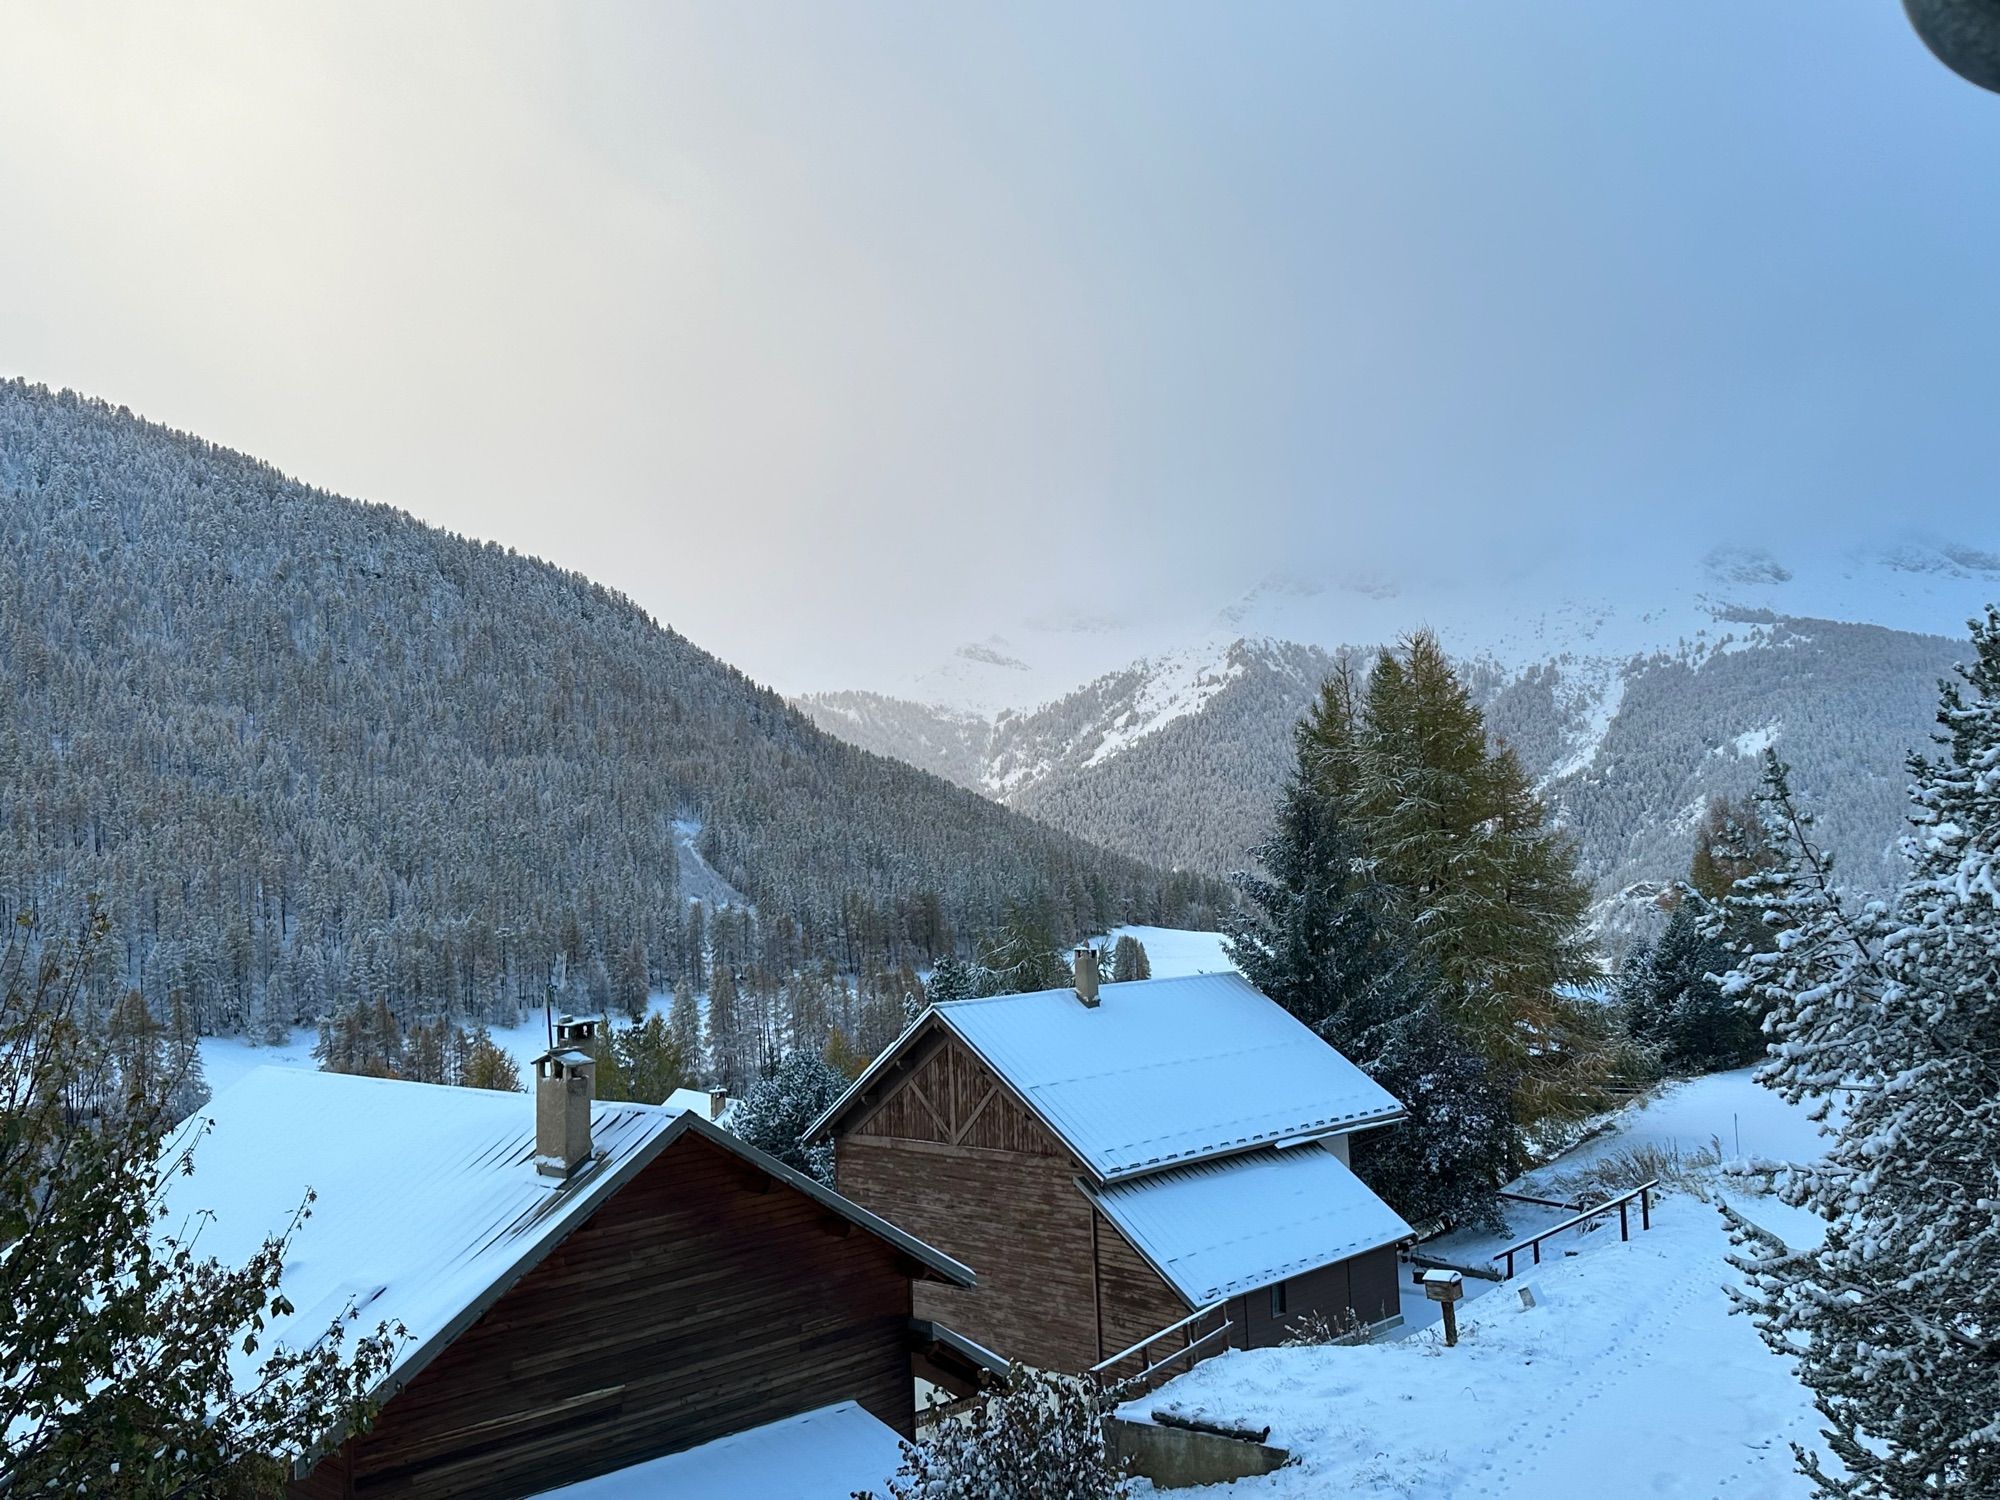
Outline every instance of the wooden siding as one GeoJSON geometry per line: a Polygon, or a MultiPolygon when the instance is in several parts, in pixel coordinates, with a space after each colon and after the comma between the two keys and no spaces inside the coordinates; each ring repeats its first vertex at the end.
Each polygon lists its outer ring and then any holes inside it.
{"type": "MultiPolygon", "coordinates": [[[[981,1284],[972,1291],[921,1283],[914,1292],[917,1311],[1013,1360],[1078,1372],[1178,1321],[1193,1311],[1076,1185],[1088,1171],[963,1043],[939,1029],[920,1037],[836,1138],[838,1187],[844,1194],[973,1268],[981,1284]]],[[[1268,1288],[1230,1300],[1231,1346],[1259,1347],[1280,1343],[1299,1314],[1313,1309],[1339,1320],[1351,1306],[1368,1322],[1393,1314],[1397,1307],[1395,1250],[1389,1248],[1292,1277],[1286,1318],[1270,1318],[1268,1288]]]]}
{"type": "Polygon", "coordinates": [[[918,1312],[1008,1357],[1046,1368],[1079,1371],[1184,1315],[1185,1305],[1087,1200],[1076,1181],[1084,1168],[967,1047],[948,1035],[936,1034],[915,1043],[904,1070],[837,1140],[837,1179],[841,1192],[975,1269],[980,1285],[971,1291],[923,1283],[915,1289],[918,1312]]]}
{"type": "Polygon", "coordinates": [[[1114,1354],[1179,1321],[1195,1309],[1173,1290],[1131,1245],[1111,1221],[1097,1214],[1097,1241],[1103,1333],[1100,1359],[1114,1354]]]}
{"type": "Polygon", "coordinates": [[[912,1311],[909,1262],[888,1245],[708,1141],[689,1133],[623,1188],[383,1407],[374,1427],[289,1490],[295,1500],[382,1496],[505,1500],[611,1470],[840,1400],[853,1399],[904,1435],[913,1433],[913,1388],[906,1323],[912,1311]]]}
{"type": "Polygon", "coordinates": [[[1269,1286],[1229,1300],[1229,1314],[1234,1325],[1228,1344],[1241,1348],[1269,1347],[1282,1343],[1305,1314],[1316,1311],[1335,1324],[1345,1321],[1350,1312],[1369,1324],[1397,1315],[1400,1306],[1396,1252],[1393,1246],[1293,1276],[1286,1281],[1286,1313],[1272,1317],[1269,1286]]]}

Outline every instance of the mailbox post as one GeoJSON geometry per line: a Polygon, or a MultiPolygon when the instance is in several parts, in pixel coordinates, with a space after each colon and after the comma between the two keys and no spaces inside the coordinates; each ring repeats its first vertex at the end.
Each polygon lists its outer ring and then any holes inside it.
{"type": "Polygon", "coordinates": [[[1423,1279],[1426,1296],[1441,1305],[1446,1346],[1455,1346],[1457,1341],[1455,1303],[1463,1297],[1463,1279],[1461,1273],[1452,1270],[1434,1269],[1425,1272],[1423,1279]]]}

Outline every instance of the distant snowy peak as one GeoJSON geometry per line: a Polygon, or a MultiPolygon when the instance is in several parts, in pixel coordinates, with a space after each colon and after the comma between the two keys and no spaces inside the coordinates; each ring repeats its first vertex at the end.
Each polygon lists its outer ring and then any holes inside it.
{"type": "Polygon", "coordinates": [[[1015,620],[995,619],[993,633],[954,648],[944,661],[868,685],[888,696],[990,715],[1032,712],[1130,667],[1174,675],[1188,659],[1219,659],[1236,640],[1286,641],[1330,651],[1392,643],[1417,628],[1431,628],[1457,658],[1490,660],[1518,671],[1544,661],[1590,657],[1623,661],[1714,639],[1741,622],[1766,617],[1815,618],[1957,637],[1966,619],[2000,591],[2000,551],[1964,540],[1904,537],[1868,545],[1814,546],[1802,541],[1775,548],[1738,540],[1685,549],[1665,538],[1656,549],[1595,558],[1586,566],[1557,554],[1466,571],[1396,572],[1349,564],[1271,575],[1245,591],[1208,600],[1182,593],[1153,603],[1176,613],[1149,619],[1092,604],[1015,620]]]}

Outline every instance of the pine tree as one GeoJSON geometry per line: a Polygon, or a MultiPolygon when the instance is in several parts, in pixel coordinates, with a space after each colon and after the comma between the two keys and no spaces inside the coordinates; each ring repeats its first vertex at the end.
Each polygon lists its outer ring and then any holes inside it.
{"type": "Polygon", "coordinates": [[[668,1022],[674,1042],[691,1073],[699,1075],[701,1071],[701,1021],[700,1010],[693,983],[688,976],[683,975],[676,981],[668,1022]]]}
{"type": "Polygon", "coordinates": [[[1490,1222],[1496,1189],[1505,1174],[1511,1130],[1507,1089],[1440,1000],[1435,975],[1414,952],[1392,917],[1392,893],[1374,880],[1338,807],[1313,780],[1325,768],[1325,698],[1298,732],[1299,766],[1277,810],[1277,827],[1257,853],[1264,874],[1238,876],[1243,902],[1228,924],[1230,957],[1255,987],[1282,1005],[1401,1100],[1410,1116],[1403,1124],[1358,1139],[1355,1167],[1384,1198],[1413,1221],[1490,1222]]]}
{"type": "Polygon", "coordinates": [[[468,1032],[461,1080],[462,1086],[499,1091],[522,1092],[524,1087],[518,1062],[494,1042],[484,1027],[478,1027],[468,1032]]]}
{"type": "Polygon", "coordinates": [[[615,1058],[623,1097],[650,1104],[662,1103],[688,1080],[688,1063],[667,1020],[656,1013],[638,1025],[613,1031],[610,1041],[610,1054],[615,1058]]]}
{"type": "Polygon", "coordinates": [[[758,1149],[830,1186],[834,1181],[834,1152],[830,1142],[806,1144],[801,1140],[806,1127],[845,1091],[850,1080],[815,1051],[801,1049],[786,1056],[769,1075],[755,1083],[740,1099],[730,1117],[731,1130],[758,1149]]]}
{"type": "Polygon", "coordinates": [[[1759,1017],[1747,1002],[1724,995],[1719,977],[1729,966],[1729,954],[1703,917],[1707,903],[1690,890],[1675,908],[1657,945],[1633,954],[1617,986],[1629,1035],[1657,1050],[1661,1067],[1681,1075],[1739,1067],[1756,1059],[1764,1051],[1759,1017]]]}
{"type": "Polygon", "coordinates": [[[1068,987],[1072,982],[1071,967],[1060,951],[1047,919],[1029,903],[1010,902],[1005,922],[989,937],[981,956],[981,965],[988,970],[996,987],[988,993],[1029,993],[1068,987]]]}
{"type": "Polygon", "coordinates": [[[1111,979],[1115,982],[1128,982],[1149,979],[1151,975],[1150,963],[1143,944],[1129,934],[1118,936],[1114,946],[1111,979]]]}
{"type": "Polygon", "coordinates": [[[998,993],[999,978],[983,964],[966,962],[949,953],[937,958],[928,982],[923,987],[926,1004],[935,1004],[985,996],[998,993]]]}
{"type": "Polygon", "coordinates": [[[1298,732],[1298,777],[1335,813],[1408,944],[1434,979],[1435,992],[1460,1030],[1477,1040],[1492,1076],[1512,1081],[1512,1116],[1521,1127],[1579,1117],[1600,1106],[1610,1056],[1581,1006],[1562,993],[1595,973],[1584,927],[1589,891],[1577,874],[1572,841],[1553,828],[1512,751],[1488,743],[1485,722],[1433,636],[1422,631],[1376,661],[1364,687],[1348,663],[1329,677],[1298,732]]]}
{"type": "Polygon", "coordinates": [[[1768,895],[1763,917],[1779,934],[1772,951],[1747,955],[1735,982],[1770,998],[1775,1057],[1763,1076],[1790,1097],[1844,1098],[1832,1145],[1823,1162],[1791,1167],[1780,1191],[1828,1221],[1822,1244],[1795,1250],[1731,1214],[1748,1287],[1739,1294],[1771,1348],[1794,1358],[1821,1411],[1836,1472],[1817,1454],[1799,1450],[1800,1465],[1824,1495],[1886,1500],[2000,1493],[2000,1324],[2000,1048],[2000,613],[1991,609],[1972,629],[1976,660],[1941,698],[1948,755],[1912,760],[1914,832],[1905,843],[1912,869],[1891,906],[1854,909],[1841,900],[1775,759],[1767,770],[1770,822],[1783,864],[1753,881],[1768,895]]]}
{"type": "Polygon", "coordinates": [[[636,1024],[645,1018],[650,998],[650,982],[644,944],[635,936],[623,951],[614,983],[614,999],[616,1006],[636,1024]]]}

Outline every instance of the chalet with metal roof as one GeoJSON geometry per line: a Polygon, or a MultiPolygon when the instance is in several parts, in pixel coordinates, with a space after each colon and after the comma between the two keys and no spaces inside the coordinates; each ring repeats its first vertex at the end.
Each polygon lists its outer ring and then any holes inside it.
{"type": "MultiPolygon", "coordinates": [[[[375,1423],[297,1470],[288,1492],[296,1500],[357,1496],[518,1498],[700,1449],[683,1468],[705,1474],[766,1446],[721,1441],[779,1423],[795,1456],[823,1439],[838,1446],[845,1466],[914,1432],[914,1373],[939,1352],[937,1337],[914,1320],[913,1283],[973,1287],[967,1267],[688,1110],[593,1099],[593,1059],[574,1034],[537,1064],[536,1097],[262,1067],[222,1093],[181,1128],[199,1134],[192,1175],[167,1177],[168,1223],[207,1213],[201,1250],[238,1265],[313,1192],[317,1200],[289,1246],[280,1286],[296,1312],[273,1323],[262,1347],[312,1343],[338,1318],[360,1333],[400,1323],[409,1333],[379,1388],[375,1423]]],[[[254,1378],[261,1355],[240,1355],[239,1381],[254,1378]]]]}
{"type": "Polygon", "coordinates": [[[1316,1034],[1233,972],[1099,985],[1092,952],[1079,950],[1076,988],[935,1004],[811,1127],[835,1141],[840,1190],[981,1270],[977,1289],[925,1285],[916,1294],[919,1313],[1002,1356],[1042,1367],[1130,1375],[1177,1343],[1199,1354],[1279,1342],[1307,1313],[1378,1326],[1399,1320],[1395,1252],[1414,1232],[1349,1169],[1348,1136],[1401,1120],[1400,1103],[1316,1034]]]}

